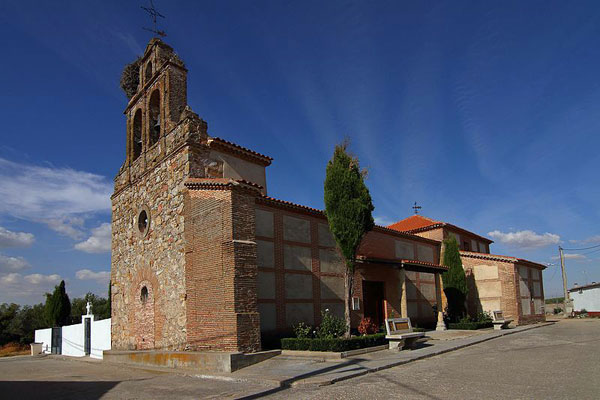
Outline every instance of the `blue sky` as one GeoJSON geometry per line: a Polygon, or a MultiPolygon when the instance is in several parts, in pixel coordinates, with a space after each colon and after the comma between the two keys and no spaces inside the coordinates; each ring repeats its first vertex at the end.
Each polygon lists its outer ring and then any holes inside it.
{"type": "MultiPolygon", "coordinates": [[[[324,169],[335,145],[347,135],[363,166],[369,168],[369,183],[378,223],[387,224],[411,215],[414,200],[423,206],[422,215],[452,223],[494,239],[491,252],[555,264],[544,272],[546,297],[562,292],[557,247],[578,248],[600,244],[598,172],[600,139],[600,47],[600,10],[597,2],[521,1],[517,2],[327,1],[155,1],[155,5],[168,18],[160,26],[169,33],[165,41],[174,47],[188,66],[188,102],[209,124],[209,133],[275,157],[267,172],[269,195],[321,209],[324,169]]],[[[0,150],[0,302],[36,303],[59,279],[65,279],[70,296],[80,296],[89,290],[106,295],[110,267],[109,230],[112,179],[125,158],[125,97],[118,85],[122,67],[141,53],[152,34],[140,28],[151,24],[140,7],[147,1],[81,1],[37,2],[4,0],[0,6],[0,31],[3,57],[0,66],[0,106],[2,118],[0,150]]],[[[570,251],[567,266],[570,284],[600,281],[599,250],[570,251]]]]}

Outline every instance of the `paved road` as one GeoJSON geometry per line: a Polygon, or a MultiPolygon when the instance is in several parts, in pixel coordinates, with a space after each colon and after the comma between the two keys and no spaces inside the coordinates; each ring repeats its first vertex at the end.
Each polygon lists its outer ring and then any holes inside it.
{"type": "Polygon", "coordinates": [[[252,393],[263,392],[270,388],[265,385],[204,379],[157,369],[142,369],[104,363],[99,360],[83,361],[79,360],[59,359],[52,356],[37,358],[24,356],[7,359],[0,358],[0,399],[23,400],[36,399],[45,400],[71,399],[75,400],[104,399],[225,399],[242,397],[252,393]]]}
{"type": "Polygon", "coordinates": [[[449,353],[320,388],[293,388],[273,394],[268,399],[287,398],[316,399],[514,399],[600,399],[600,319],[588,320],[566,320],[554,325],[503,337],[449,353]]]}
{"type": "Polygon", "coordinates": [[[600,399],[600,381],[597,377],[600,369],[600,319],[563,321],[557,324],[510,335],[449,353],[323,387],[301,387],[275,390],[257,383],[218,381],[157,370],[132,368],[98,362],[63,360],[50,357],[39,358],[21,357],[0,360],[0,399],[187,399],[226,398],[311,399],[567,399],[600,399]],[[569,367],[562,373],[563,366],[569,367]]]}

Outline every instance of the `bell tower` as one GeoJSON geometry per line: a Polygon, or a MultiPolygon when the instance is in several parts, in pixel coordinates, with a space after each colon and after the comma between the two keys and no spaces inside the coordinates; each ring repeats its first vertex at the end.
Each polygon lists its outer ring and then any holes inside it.
{"type": "Polygon", "coordinates": [[[131,74],[138,74],[132,77],[129,88],[131,96],[125,112],[127,119],[127,162],[130,166],[139,158],[150,153],[160,153],[165,151],[165,135],[173,129],[178,123],[182,113],[187,104],[187,71],[183,62],[175,53],[173,49],[159,39],[152,39],[147,46],[143,56],[131,64],[133,70],[131,74]],[[155,147],[159,148],[153,151],[155,147]]]}
{"type": "Polygon", "coordinates": [[[254,220],[255,199],[266,194],[265,168],[271,163],[271,158],[228,141],[207,135],[207,123],[187,106],[187,68],[170,46],[155,38],[149,42],[143,55],[124,69],[121,84],[129,100],[124,112],[126,119],[126,158],[115,178],[115,188],[112,198],[112,246],[111,267],[112,311],[112,349],[134,351],[151,349],[178,350],[256,351],[260,349],[260,335],[256,288],[257,271],[254,220]]]}

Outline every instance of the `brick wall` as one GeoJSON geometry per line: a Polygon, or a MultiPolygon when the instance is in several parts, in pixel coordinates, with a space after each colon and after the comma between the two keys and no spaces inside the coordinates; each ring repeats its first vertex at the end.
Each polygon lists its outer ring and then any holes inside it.
{"type": "MultiPolygon", "coordinates": [[[[344,314],[344,287],[343,276],[345,265],[335,250],[335,243],[329,231],[325,217],[321,213],[293,209],[280,204],[260,201],[256,209],[256,228],[258,275],[258,306],[261,316],[261,330],[265,332],[286,331],[294,324],[301,321],[313,326],[320,324],[321,312],[326,308],[342,318],[344,314]]],[[[357,327],[364,314],[363,281],[384,282],[384,295],[388,316],[401,316],[401,290],[402,280],[400,271],[392,266],[372,262],[357,266],[354,278],[354,296],[359,298],[360,310],[351,312],[352,327],[357,327]]],[[[400,241],[413,251],[412,259],[429,258],[425,261],[437,263],[439,259],[439,243],[381,229],[377,229],[368,233],[359,250],[361,256],[384,259],[398,259],[396,242],[400,241]]],[[[425,304],[422,314],[414,316],[422,322],[433,322],[431,306],[435,301],[435,287],[432,274],[423,274],[423,279],[415,280],[418,289],[413,299],[419,310],[417,302],[425,304]],[[426,299],[422,293],[428,294],[426,299]]]]}
{"type": "Polygon", "coordinates": [[[258,308],[261,314],[261,331],[288,331],[292,325],[302,321],[313,326],[320,323],[321,311],[326,308],[338,316],[343,316],[343,263],[335,251],[335,245],[328,230],[326,218],[266,205],[258,204],[256,208],[257,222],[256,240],[259,248],[258,255],[258,294],[258,308]]]}
{"type": "MultiPolygon", "coordinates": [[[[513,319],[515,324],[526,324],[545,320],[543,309],[539,314],[535,314],[535,308],[530,301],[529,293],[521,293],[518,269],[520,265],[507,258],[486,259],[471,257],[461,252],[461,259],[466,273],[469,286],[468,307],[469,314],[474,315],[482,310],[487,311],[502,310],[506,319],[513,319]],[[529,315],[523,312],[523,305],[530,307],[529,315]],[[525,304],[522,299],[526,299],[525,304]]],[[[535,286],[536,295],[532,298],[543,305],[543,285],[541,277],[542,270],[527,267],[525,271],[527,279],[524,284],[533,291],[535,286]],[[538,271],[538,278],[533,278],[533,271],[538,271]]]]}

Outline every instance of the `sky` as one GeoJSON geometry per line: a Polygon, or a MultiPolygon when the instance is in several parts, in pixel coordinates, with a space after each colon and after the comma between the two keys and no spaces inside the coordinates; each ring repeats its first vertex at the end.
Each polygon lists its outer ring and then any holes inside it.
{"type": "MultiPolygon", "coordinates": [[[[376,222],[385,226],[411,215],[414,201],[422,206],[422,215],[451,223],[495,240],[490,251],[550,264],[543,274],[546,298],[563,293],[557,247],[580,249],[600,244],[598,172],[600,140],[600,6],[597,2],[525,1],[216,1],[155,1],[156,8],[167,17],[159,25],[188,68],[188,103],[209,124],[209,133],[275,158],[267,173],[269,196],[322,209],[325,166],[336,144],[349,137],[352,151],[369,172],[367,182],[374,202],[376,222]]],[[[122,67],[140,55],[153,34],[143,29],[152,23],[141,8],[148,0],[40,2],[3,0],[0,6],[1,67],[0,71],[0,302],[31,304],[43,301],[45,294],[64,278],[70,297],[79,297],[90,291],[106,297],[110,267],[110,198],[114,177],[125,158],[125,96],[118,85],[122,67]]],[[[600,281],[600,248],[567,251],[566,265],[569,284],[600,281]]]]}

